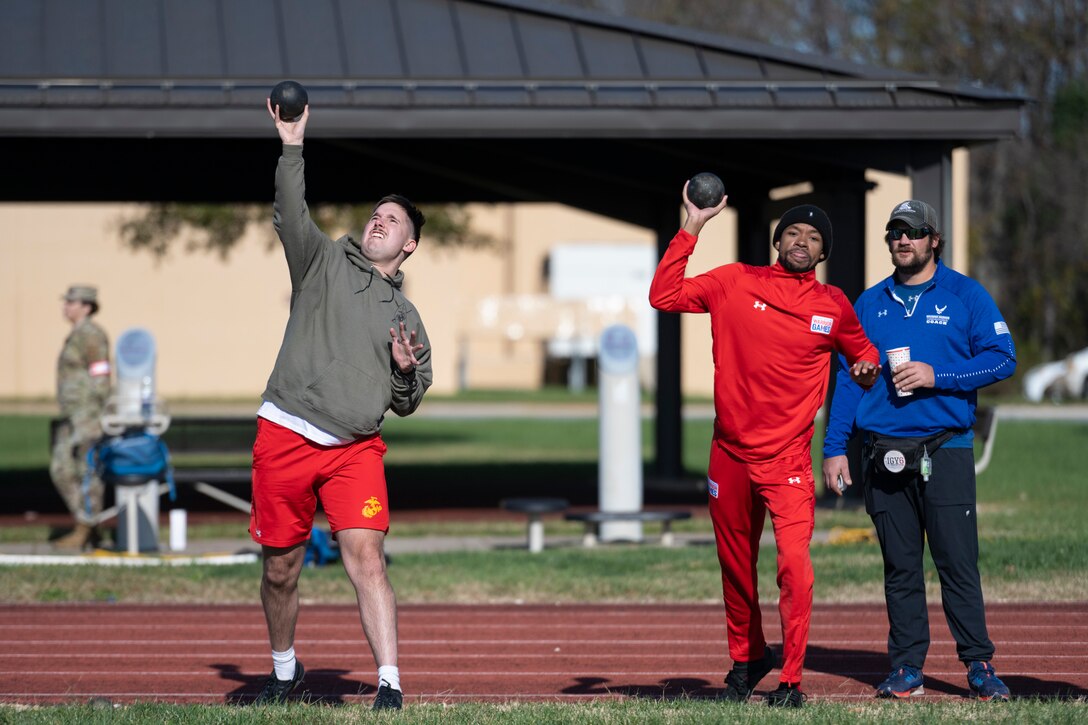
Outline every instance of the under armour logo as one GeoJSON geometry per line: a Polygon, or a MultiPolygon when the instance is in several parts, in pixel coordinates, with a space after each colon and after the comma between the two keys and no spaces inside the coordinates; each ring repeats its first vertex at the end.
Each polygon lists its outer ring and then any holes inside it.
{"type": "Polygon", "coordinates": [[[879,311],[877,315],[878,317],[882,317],[887,316],[888,312],[887,309],[882,309],[884,310],[879,311]]]}
{"type": "Polygon", "coordinates": [[[801,483],[801,479],[802,478],[794,476],[796,477],[789,477],[788,479],[788,483],[793,484],[799,484],[801,483]]]}
{"type": "Polygon", "coordinates": [[[943,314],[943,313],[947,307],[947,303],[944,307],[940,307],[936,305],[934,306],[937,314],[939,315],[943,314]]]}
{"type": "Polygon", "coordinates": [[[756,300],[754,303],[753,308],[763,311],[766,309],[766,303],[756,300]]]}

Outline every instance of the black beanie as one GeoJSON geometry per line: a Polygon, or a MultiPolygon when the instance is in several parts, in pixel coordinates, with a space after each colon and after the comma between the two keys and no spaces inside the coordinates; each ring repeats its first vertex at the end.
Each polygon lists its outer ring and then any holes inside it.
{"type": "Polygon", "coordinates": [[[820,233],[823,241],[823,248],[822,252],[826,261],[830,256],[833,241],[831,222],[824,211],[815,205],[801,205],[789,209],[781,218],[774,231],[772,241],[778,242],[783,231],[792,224],[801,223],[809,224],[820,233]]]}

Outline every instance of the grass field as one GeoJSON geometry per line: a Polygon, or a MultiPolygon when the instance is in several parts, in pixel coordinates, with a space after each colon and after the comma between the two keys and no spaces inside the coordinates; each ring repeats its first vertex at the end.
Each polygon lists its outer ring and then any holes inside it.
{"type": "MultiPolygon", "coordinates": [[[[395,717],[376,717],[366,709],[300,705],[261,712],[229,707],[142,705],[113,710],[86,707],[0,708],[0,722],[150,723],[157,722],[224,723],[288,722],[534,723],[873,722],[1023,722],[1068,723],[1088,721],[1088,703],[1023,700],[996,707],[967,703],[812,703],[801,713],[776,713],[757,706],[728,707],[708,701],[608,701],[582,705],[545,704],[417,706],[395,717]]],[[[1002,422],[993,461],[978,483],[981,568],[988,601],[1088,600],[1088,489],[1080,460],[1088,444],[1088,424],[1073,423],[1002,422]]],[[[720,602],[719,571],[712,547],[620,546],[555,548],[533,557],[520,550],[397,555],[389,571],[401,602],[720,602]]],[[[443,456],[460,457],[446,472],[492,480],[494,468],[528,476],[545,464],[595,479],[596,429],[594,421],[407,421],[389,432],[391,471],[438,474],[443,456]]],[[[158,569],[111,569],[106,577],[95,567],[0,567],[0,601],[14,603],[73,601],[161,602],[257,602],[258,565],[158,569]]],[[[818,601],[881,601],[880,549],[872,542],[843,545],[813,544],[818,601]]],[[[0,419],[0,465],[8,482],[42,469],[41,421],[0,419]]],[[[302,587],[306,601],[351,602],[355,599],[339,566],[304,571],[302,587]]],[[[710,423],[698,422],[685,430],[685,464],[693,477],[701,476],[710,423]]],[[[428,523],[399,535],[485,531],[520,534],[521,524],[457,524],[444,530],[428,523]]],[[[869,527],[863,511],[818,509],[818,527],[869,527]]],[[[775,590],[773,551],[767,550],[760,562],[761,590],[771,599],[775,590]]],[[[549,525],[549,535],[571,532],[571,524],[549,525]]],[[[709,523],[699,518],[685,527],[697,531],[709,523]]],[[[926,579],[935,585],[936,574],[929,566],[926,579]]]]}
{"type": "MultiPolygon", "coordinates": [[[[978,481],[981,546],[980,567],[989,600],[1088,600],[1088,556],[1083,542],[1088,539],[1088,490],[1080,470],[1080,453],[1088,444],[1088,425],[1071,423],[1002,422],[993,463],[978,481]]],[[[400,599],[407,602],[719,601],[718,566],[711,546],[661,547],[616,545],[592,549],[555,547],[531,558],[518,550],[397,555],[391,574],[400,599]]],[[[512,470],[516,480],[532,479],[532,471],[546,465],[577,471],[587,467],[595,481],[596,431],[594,421],[455,421],[406,419],[389,433],[391,478],[439,465],[448,448],[459,450],[466,480],[490,479],[493,467],[512,470]]],[[[60,601],[252,601],[256,564],[209,568],[113,570],[103,579],[93,567],[57,570],[50,567],[0,567],[0,599],[11,602],[60,601]]],[[[880,549],[870,541],[838,545],[814,543],[812,553],[816,574],[816,598],[823,601],[878,601],[882,598],[880,549]]],[[[521,522],[453,523],[398,525],[393,535],[519,535],[524,531],[521,522]]],[[[44,463],[33,436],[14,446],[34,425],[0,418],[0,451],[12,452],[10,463],[0,462],[12,475],[21,460],[32,470],[44,463]],[[25,450],[38,449],[36,460],[25,450]]],[[[308,599],[349,603],[354,597],[338,567],[307,570],[303,584],[308,599]]],[[[840,527],[869,529],[869,518],[859,509],[817,509],[817,527],[822,530],[840,527]]],[[[697,476],[710,422],[688,424],[686,447],[693,476],[697,476]]],[[[13,527],[0,530],[0,540],[42,540],[44,528],[13,527]]],[[[760,560],[761,590],[774,591],[774,556],[769,550],[760,560]]],[[[578,525],[558,521],[548,523],[548,536],[578,534],[578,525]]],[[[710,523],[703,515],[676,528],[710,535],[710,523]]],[[[221,523],[204,534],[194,526],[192,537],[229,535],[221,523]]],[[[929,566],[926,578],[935,585],[935,572],[929,566]]],[[[697,496],[690,505],[701,514],[697,496]]]]}
{"type": "Polygon", "coordinates": [[[115,709],[80,706],[48,707],[17,711],[0,706],[0,723],[43,725],[62,722],[84,725],[146,725],[152,723],[185,723],[189,725],[251,725],[277,723],[288,725],[377,723],[410,723],[416,725],[538,725],[556,723],[568,725],[700,725],[716,723],[741,723],[747,725],[776,725],[780,723],[835,725],[842,723],[925,723],[929,725],[962,725],[967,722],[1020,724],[1027,723],[1068,724],[1083,723],[1088,716],[1088,703],[1078,702],[1023,700],[995,705],[970,702],[944,703],[871,702],[849,705],[815,702],[798,711],[782,712],[752,703],[741,705],[695,700],[630,700],[619,702],[595,702],[575,705],[518,703],[501,705],[463,704],[452,706],[430,704],[413,706],[399,713],[376,713],[364,708],[298,704],[278,707],[258,708],[195,705],[191,706],[144,704],[115,709]]]}

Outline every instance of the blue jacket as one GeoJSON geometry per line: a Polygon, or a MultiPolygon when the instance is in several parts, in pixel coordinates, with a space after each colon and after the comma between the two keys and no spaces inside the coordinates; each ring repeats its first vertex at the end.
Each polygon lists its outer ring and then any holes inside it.
{"type": "Polygon", "coordinates": [[[847,442],[857,429],[897,437],[925,436],[946,430],[965,430],[963,441],[971,441],[978,389],[1011,376],[1016,366],[1014,343],[1005,321],[989,293],[976,281],[949,268],[938,260],[936,271],[911,313],[896,295],[894,275],[863,292],[854,307],[866,333],[881,353],[882,376],[867,393],[851,380],[845,362],[841,360],[823,448],[825,457],[845,455],[847,442]],[[909,345],[911,359],[932,365],[936,382],[931,389],[915,389],[912,396],[897,397],[887,362],[887,350],[909,345]]]}

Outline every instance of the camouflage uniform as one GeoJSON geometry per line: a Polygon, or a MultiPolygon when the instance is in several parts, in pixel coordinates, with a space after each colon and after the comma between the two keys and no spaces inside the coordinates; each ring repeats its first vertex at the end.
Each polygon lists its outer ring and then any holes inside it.
{"type": "MultiPolygon", "coordinates": [[[[88,450],[103,436],[100,418],[110,393],[109,343],[106,333],[88,317],[77,324],[67,338],[58,360],[57,381],[59,402],[62,421],[56,430],[50,470],[53,482],[74,517],[80,522],[90,523],[82,488],[88,450]]],[[[104,487],[96,475],[91,482],[89,493],[92,516],[102,511],[104,487]]]]}

